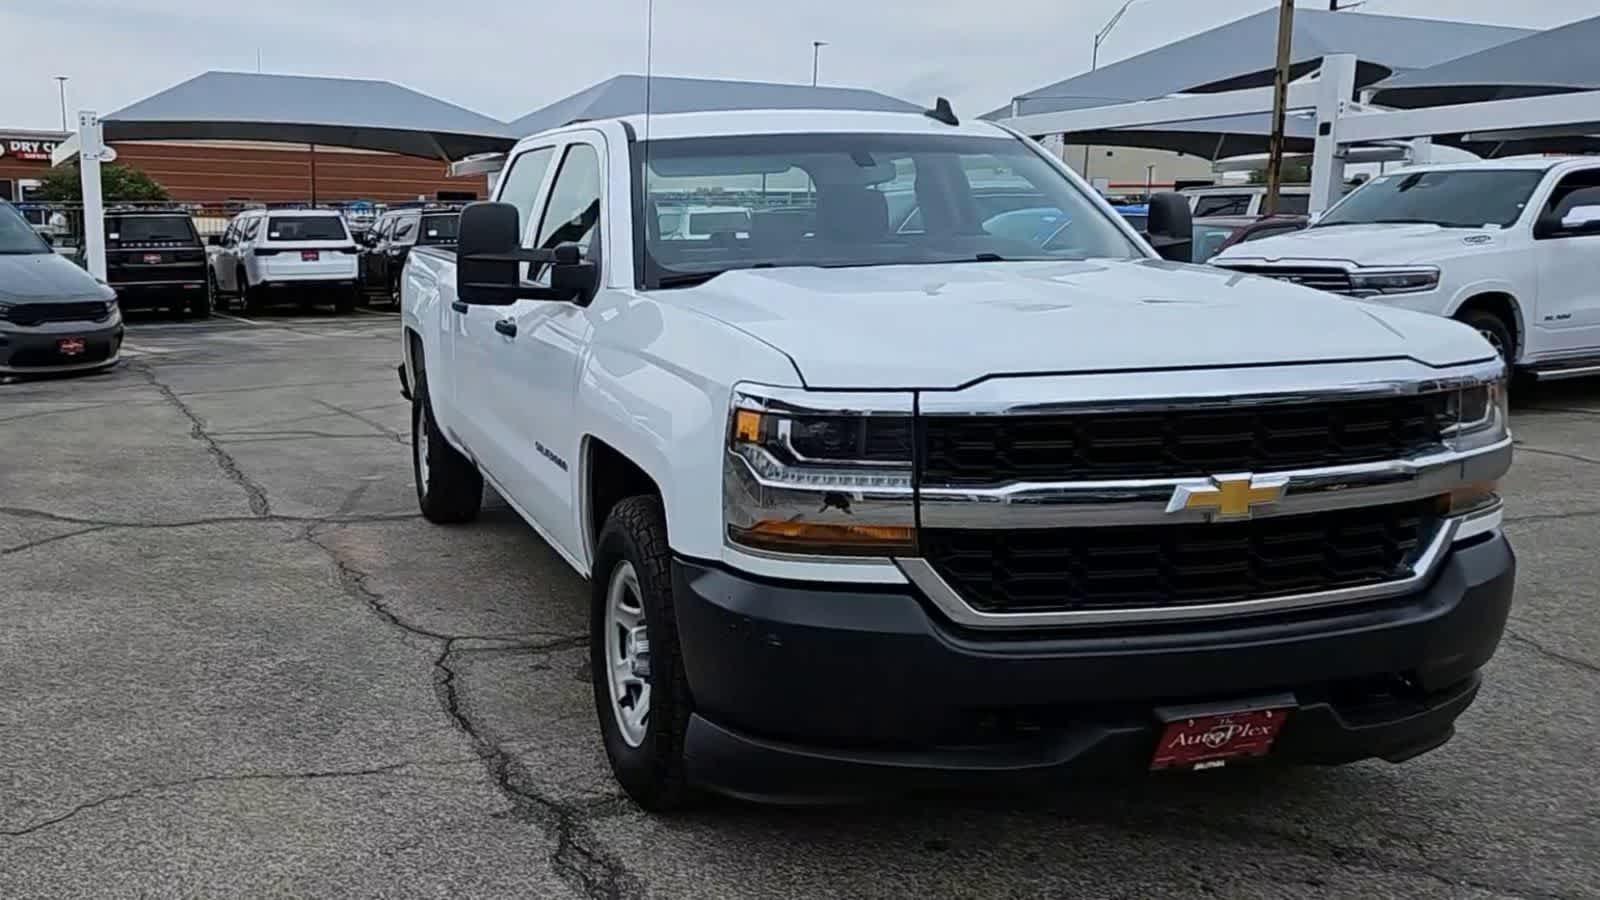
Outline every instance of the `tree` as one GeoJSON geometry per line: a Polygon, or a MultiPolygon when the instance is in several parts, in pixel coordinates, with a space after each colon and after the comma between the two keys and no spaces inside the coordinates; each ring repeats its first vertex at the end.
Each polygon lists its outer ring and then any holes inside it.
{"type": "MultiPolygon", "coordinates": [[[[164,201],[170,196],[160,184],[141,171],[125,164],[112,163],[101,165],[102,197],[107,202],[164,201]]],[[[35,196],[46,201],[65,202],[78,202],[82,200],[81,175],[77,164],[52,169],[42,181],[41,186],[35,196]]]]}

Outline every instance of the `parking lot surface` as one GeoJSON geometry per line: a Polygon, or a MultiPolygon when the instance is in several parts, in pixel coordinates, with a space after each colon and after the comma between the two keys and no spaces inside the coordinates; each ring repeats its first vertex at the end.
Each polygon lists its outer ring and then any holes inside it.
{"type": "Polygon", "coordinates": [[[1447,747],[1399,767],[1377,762],[1339,769],[1239,769],[1009,796],[936,796],[843,809],[777,810],[716,801],[671,820],[644,815],[612,783],[597,734],[586,666],[586,586],[501,503],[470,527],[436,528],[417,517],[409,456],[409,406],[397,393],[398,319],[372,312],[190,322],[146,320],[129,327],[127,362],[109,375],[0,384],[0,897],[138,896],[497,897],[1600,897],[1600,381],[1547,389],[1513,416],[1520,452],[1507,484],[1509,531],[1521,559],[1517,609],[1480,699],[1447,747]]]}

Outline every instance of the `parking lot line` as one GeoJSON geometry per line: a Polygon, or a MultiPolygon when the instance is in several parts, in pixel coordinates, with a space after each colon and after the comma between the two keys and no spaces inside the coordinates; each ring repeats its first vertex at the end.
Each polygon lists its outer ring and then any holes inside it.
{"type": "Polygon", "coordinates": [[[382,311],[369,309],[361,307],[357,307],[355,311],[364,314],[382,317],[392,317],[398,315],[398,310],[382,311]]]}
{"type": "Polygon", "coordinates": [[[143,346],[129,341],[125,341],[122,345],[123,350],[135,354],[152,354],[163,355],[178,352],[173,349],[166,349],[143,346]]]}
{"type": "Polygon", "coordinates": [[[232,315],[224,312],[217,311],[213,314],[218,317],[240,322],[254,326],[259,326],[265,324],[260,322],[239,316],[232,315]]]}

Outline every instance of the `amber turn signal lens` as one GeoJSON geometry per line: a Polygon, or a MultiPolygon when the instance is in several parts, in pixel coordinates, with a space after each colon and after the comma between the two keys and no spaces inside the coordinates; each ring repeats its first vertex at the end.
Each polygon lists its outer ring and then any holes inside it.
{"type": "Polygon", "coordinates": [[[741,409],[736,411],[734,421],[735,438],[740,441],[753,443],[759,441],[761,424],[761,415],[757,411],[741,409]]]}
{"type": "Polygon", "coordinates": [[[1466,514],[1492,506],[1499,502],[1498,489],[1498,481],[1486,481],[1466,484],[1462,485],[1439,497],[1440,514],[1446,516],[1457,516],[1466,514]]]}
{"type": "Polygon", "coordinates": [[[837,554],[877,556],[912,553],[915,547],[914,528],[907,526],[819,523],[765,520],[753,523],[748,529],[729,525],[730,537],[740,544],[783,552],[812,553],[824,552],[837,554]]]}

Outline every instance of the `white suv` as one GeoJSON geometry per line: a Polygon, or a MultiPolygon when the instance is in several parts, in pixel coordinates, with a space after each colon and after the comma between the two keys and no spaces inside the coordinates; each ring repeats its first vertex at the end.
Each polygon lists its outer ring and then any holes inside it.
{"type": "Polygon", "coordinates": [[[317,209],[290,209],[282,210],[248,210],[235,217],[221,238],[213,238],[209,259],[209,275],[220,306],[226,297],[239,297],[247,310],[257,310],[276,297],[287,299],[291,296],[302,305],[308,305],[318,292],[330,297],[337,311],[346,312],[354,308],[358,293],[358,249],[339,211],[317,209]]]}

